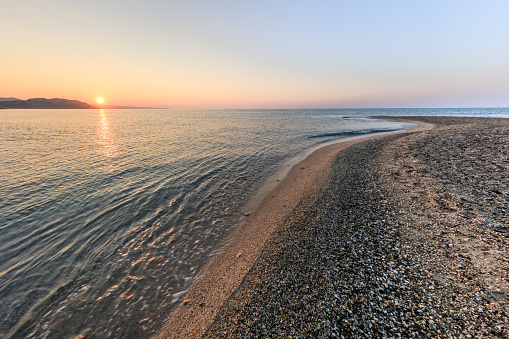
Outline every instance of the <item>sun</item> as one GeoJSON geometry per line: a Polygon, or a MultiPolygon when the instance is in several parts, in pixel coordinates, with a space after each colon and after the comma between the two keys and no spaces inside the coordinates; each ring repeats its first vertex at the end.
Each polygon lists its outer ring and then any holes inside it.
{"type": "Polygon", "coordinates": [[[97,98],[97,103],[102,104],[104,102],[103,98],[97,98]]]}

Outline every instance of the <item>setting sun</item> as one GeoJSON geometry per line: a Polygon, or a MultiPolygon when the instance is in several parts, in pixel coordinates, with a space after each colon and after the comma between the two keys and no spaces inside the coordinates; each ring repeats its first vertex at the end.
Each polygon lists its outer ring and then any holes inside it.
{"type": "Polygon", "coordinates": [[[97,103],[102,104],[104,102],[103,98],[97,98],[97,103]]]}

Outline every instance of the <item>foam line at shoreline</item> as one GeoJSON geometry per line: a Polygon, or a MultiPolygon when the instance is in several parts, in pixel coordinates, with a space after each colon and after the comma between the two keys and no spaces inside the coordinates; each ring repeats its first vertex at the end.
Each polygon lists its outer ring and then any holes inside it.
{"type": "MultiPolygon", "coordinates": [[[[159,338],[200,338],[213,321],[218,311],[225,301],[238,286],[257,258],[267,240],[294,208],[303,200],[314,201],[323,187],[328,184],[331,172],[331,164],[336,154],[343,149],[364,140],[384,137],[391,134],[412,132],[430,129],[435,125],[413,121],[410,116],[406,121],[418,125],[411,129],[356,136],[333,140],[316,146],[303,152],[283,165],[281,169],[269,177],[258,191],[250,200],[244,209],[255,211],[240,224],[229,240],[228,244],[200,271],[180,305],[174,310],[160,333],[159,338]]],[[[390,120],[390,116],[383,119],[390,120]]]]}

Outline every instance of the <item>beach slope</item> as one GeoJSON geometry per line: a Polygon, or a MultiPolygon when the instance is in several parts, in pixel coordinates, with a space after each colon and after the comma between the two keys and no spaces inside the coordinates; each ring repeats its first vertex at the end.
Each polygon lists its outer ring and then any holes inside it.
{"type": "Polygon", "coordinates": [[[287,179],[264,200],[248,225],[243,225],[230,243],[230,248],[214,259],[173,314],[159,337],[183,337],[350,336],[418,336],[423,337],[472,335],[490,337],[507,335],[507,264],[508,254],[507,223],[509,160],[509,122],[503,119],[412,117],[390,119],[402,121],[418,121],[424,126],[438,126],[433,129],[332,146],[321,149],[293,168],[287,179]],[[207,272],[214,272],[214,265],[223,266],[228,263],[226,268],[206,278],[207,272]],[[273,214],[262,224],[254,217],[273,214]],[[252,248],[247,246],[250,242],[258,244],[252,248]]]}

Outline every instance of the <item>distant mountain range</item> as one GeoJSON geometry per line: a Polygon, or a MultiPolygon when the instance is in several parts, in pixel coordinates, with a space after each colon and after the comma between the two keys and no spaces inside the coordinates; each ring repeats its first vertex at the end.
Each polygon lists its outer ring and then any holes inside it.
{"type": "Polygon", "coordinates": [[[7,98],[3,97],[0,97],[0,101],[7,101],[20,100],[20,99],[12,97],[7,98]]]}
{"type": "Polygon", "coordinates": [[[11,109],[93,109],[98,107],[76,100],[72,100],[55,98],[51,99],[41,98],[33,98],[25,100],[14,98],[0,98],[0,108],[11,109]]]}
{"type": "Polygon", "coordinates": [[[25,100],[12,97],[7,98],[3,97],[0,97],[0,109],[95,109],[99,108],[112,109],[153,109],[153,107],[117,106],[119,105],[101,105],[95,106],[76,100],[72,100],[55,98],[51,99],[41,98],[33,98],[25,100]]]}

